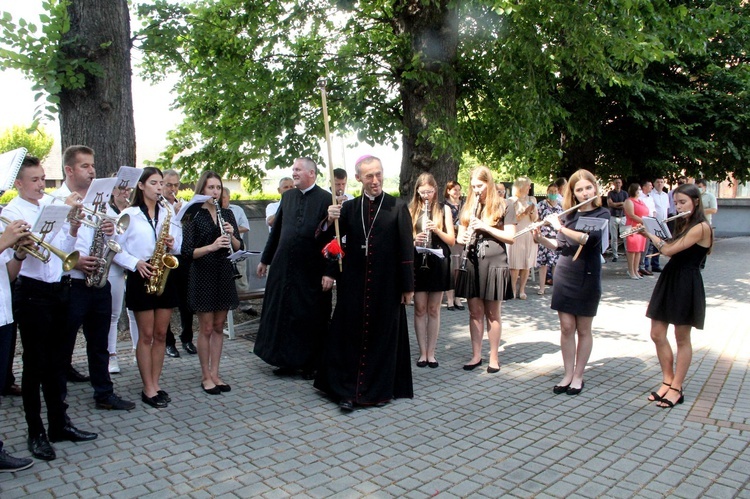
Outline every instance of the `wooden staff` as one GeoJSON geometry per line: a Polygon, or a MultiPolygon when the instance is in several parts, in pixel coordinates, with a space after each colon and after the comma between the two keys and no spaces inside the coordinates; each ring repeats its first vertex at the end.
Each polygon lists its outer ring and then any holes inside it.
{"type": "MultiPolygon", "coordinates": [[[[335,187],[335,181],[332,162],[332,147],[329,128],[329,120],[327,108],[326,88],[327,80],[323,76],[316,80],[321,93],[325,135],[327,147],[328,161],[328,167],[331,186],[332,203],[337,205],[337,201],[335,187]]],[[[341,246],[341,242],[339,225],[339,221],[337,218],[334,222],[336,240],[340,248],[341,246]]],[[[340,255],[338,259],[339,266],[339,270],[343,271],[342,260],[340,255]]]]}

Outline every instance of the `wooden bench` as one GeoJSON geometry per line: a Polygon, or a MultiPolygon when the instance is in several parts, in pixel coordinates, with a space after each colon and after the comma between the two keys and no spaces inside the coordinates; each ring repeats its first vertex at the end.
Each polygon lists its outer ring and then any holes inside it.
{"type": "MultiPolygon", "coordinates": [[[[261,288],[247,291],[246,292],[238,293],[238,297],[240,302],[249,300],[260,299],[264,298],[265,288],[261,288]]],[[[235,339],[235,327],[233,315],[233,311],[231,309],[227,316],[227,329],[225,329],[224,333],[227,334],[229,339],[235,339]]],[[[239,326],[245,324],[245,323],[236,325],[239,326]]]]}

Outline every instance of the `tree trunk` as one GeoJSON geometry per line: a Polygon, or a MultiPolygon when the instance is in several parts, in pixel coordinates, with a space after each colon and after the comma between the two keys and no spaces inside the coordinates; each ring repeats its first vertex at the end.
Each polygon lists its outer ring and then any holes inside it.
{"type": "Polygon", "coordinates": [[[400,192],[402,196],[411,196],[416,178],[423,172],[430,172],[435,178],[441,195],[447,181],[457,179],[459,159],[449,151],[440,151],[435,158],[436,146],[431,140],[425,140],[424,135],[428,130],[441,129],[445,137],[452,137],[457,117],[456,106],[457,85],[455,68],[458,42],[458,17],[456,7],[447,7],[451,2],[445,0],[434,2],[421,2],[414,0],[403,0],[397,20],[398,28],[411,39],[411,51],[404,62],[405,67],[411,63],[413,56],[418,54],[423,65],[421,69],[427,74],[418,79],[402,76],[403,68],[397,72],[403,106],[403,150],[400,179],[400,192]]]}
{"type": "Polygon", "coordinates": [[[106,177],[117,171],[121,165],[136,166],[136,150],[131,81],[130,51],[131,47],[130,19],[127,0],[72,0],[68,8],[70,19],[70,29],[64,36],[63,50],[70,58],[85,58],[99,64],[102,69],[102,76],[86,74],[83,89],[63,89],[60,94],[60,120],[62,148],[78,144],[89,146],[94,149],[98,178],[106,177]]]}

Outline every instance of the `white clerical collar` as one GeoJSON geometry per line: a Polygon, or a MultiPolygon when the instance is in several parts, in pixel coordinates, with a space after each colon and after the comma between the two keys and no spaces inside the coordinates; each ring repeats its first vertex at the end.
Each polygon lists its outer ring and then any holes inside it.
{"type": "Polygon", "coordinates": [[[316,184],[312,184],[311,186],[305,189],[300,189],[300,192],[303,194],[305,194],[315,187],[316,184]]]}
{"type": "Polygon", "coordinates": [[[368,198],[371,202],[375,200],[378,196],[373,196],[364,191],[363,190],[363,195],[368,198]]]}

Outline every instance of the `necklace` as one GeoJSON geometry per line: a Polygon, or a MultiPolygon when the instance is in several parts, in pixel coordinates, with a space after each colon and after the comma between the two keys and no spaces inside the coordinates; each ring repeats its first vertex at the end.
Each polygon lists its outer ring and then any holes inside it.
{"type": "Polygon", "coordinates": [[[363,193],[362,198],[361,222],[362,221],[363,234],[366,233],[365,242],[361,247],[365,252],[365,256],[368,257],[369,240],[372,230],[375,224],[376,219],[379,214],[384,198],[384,194],[381,194],[381,200],[369,230],[366,230],[365,226],[364,213],[364,202],[365,196],[363,193]]]}

